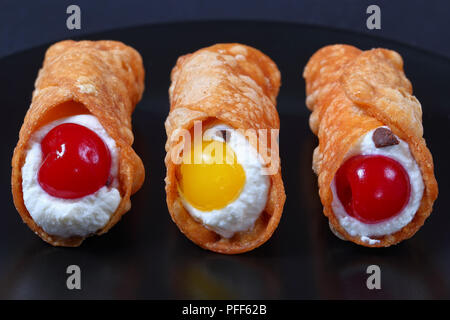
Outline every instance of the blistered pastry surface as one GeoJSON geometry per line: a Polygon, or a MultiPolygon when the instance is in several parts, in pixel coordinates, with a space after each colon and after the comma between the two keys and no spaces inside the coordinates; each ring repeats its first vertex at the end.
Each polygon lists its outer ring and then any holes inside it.
{"type": "MultiPolygon", "coordinates": [[[[218,44],[179,58],[171,74],[172,83],[169,90],[171,106],[169,115],[165,123],[168,138],[177,130],[184,129],[190,130],[196,120],[216,119],[236,129],[279,129],[279,117],[275,106],[280,83],[280,72],[272,60],[256,49],[238,44],[218,44]]],[[[165,161],[167,169],[166,184],[167,204],[173,220],[187,237],[203,248],[223,253],[239,253],[251,250],[268,240],[276,228],[280,219],[285,199],[284,187],[281,177],[281,170],[270,176],[271,184],[266,207],[252,230],[237,233],[231,238],[227,239],[207,229],[200,223],[193,219],[183,206],[178,193],[175,171],[176,167],[170,158],[170,152],[177,141],[167,140],[166,147],[167,155],[165,161]]]]}
{"type": "Polygon", "coordinates": [[[412,94],[412,86],[403,71],[403,60],[398,53],[384,49],[375,49],[363,51],[349,45],[330,45],[319,50],[310,58],[303,75],[306,81],[307,105],[312,112],[310,119],[311,130],[319,137],[319,145],[314,153],[313,168],[318,176],[319,192],[324,211],[334,229],[346,239],[365,246],[388,246],[397,243],[414,235],[431,213],[433,203],[437,196],[438,190],[434,174],[432,156],[423,139],[422,110],[419,102],[412,94]],[[420,168],[425,185],[425,189],[421,204],[413,220],[407,225],[396,233],[378,238],[380,242],[369,244],[358,237],[352,237],[340,226],[331,208],[332,196],[331,183],[347,152],[364,134],[380,126],[388,126],[398,137],[407,142],[414,157],[420,168]]]}
{"type": "Polygon", "coordinates": [[[77,42],[69,40],[55,43],[47,50],[43,65],[36,80],[31,104],[23,123],[12,161],[12,191],[15,205],[25,223],[44,240],[54,245],[69,246],[78,246],[84,239],[80,237],[64,238],[49,235],[34,223],[23,202],[21,170],[25,159],[29,139],[34,132],[45,124],[62,117],[83,113],[90,113],[96,117],[108,133],[115,141],[120,151],[119,172],[120,190],[122,198],[118,208],[105,227],[96,233],[101,234],[109,230],[131,206],[130,195],[138,190],[143,182],[145,173],[142,162],[132,148],[133,136],[131,125],[131,115],[144,90],[144,71],[142,59],[138,52],[122,43],[114,41],[83,41],[77,42]]]}

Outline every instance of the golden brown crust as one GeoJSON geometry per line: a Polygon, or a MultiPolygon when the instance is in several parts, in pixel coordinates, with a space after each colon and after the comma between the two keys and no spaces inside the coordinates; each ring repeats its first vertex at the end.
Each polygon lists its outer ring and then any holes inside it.
{"type": "Polygon", "coordinates": [[[438,189],[434,174],[432,157],[423,139],[422,114],[420,103],[412,94],[412,85],[404,75],[402,58],[398,53],[384,49],[375,49],[363,51],[349,45],[333,45],[322,48],[313,55],[304,70],[304,78],[306,79],[307,105],[312,112],[310,119],[311,130],[319,137],[319,145],[314,152],[313,165],[314,170],[318,175],[319,191],[325,214],[336,231],[346,239],[361,245],[371,247],[386,247],[397,243],[414,235],[422,225],[431,212],[433,203],[437,197],[438,189]],[[340,225],[331,207],[332,199],[331,183],[346,154],[351,147],[364,134],[382,125],[387,125],[399,137],[408,143],[412,153],[421,170],[425,188],[421,204],[413,220],[402,229],[393,234],[375,238],[381,241],[375,244],[366,243],[357,236],[350,236],[340,225]]]}
{"type": "Polygon", "coordinates": [[[176,166],[171,160],[170,154],[177,142],[169,139],[176,130],[185,129],[190,131],[196,120],[204,121],[212,119],[216,119],[234,128],[243,129],[279,129],[279,118],[275,105],[280,83],[280,73],[274,62],[261,52],[253,48],[238,44],[218,44],[179,58],[171,74],[172,83],[169,90],[171,105],[169,115],[165,123],[168,139],[166,145],[167,154],[165,161],[167,169],[166,182],[167,203],[172,219],[189,239],[203,248],[222,253],[231,254],[246,252],[259,246],[269,239],[279,223],[285,199],[284,189],[280,168],[276,174],[270,176],[271,184],[266,207],[252,230],[235,234],[232,238],[227,239],[207,229],[193,218],[184,208],[177,190],[176,166]]]}
{"type": "Polygon", "coordinates": [[[43,65],[36,79],[32,102],[24,120],[12,161],[12,190],[14,203],[24,222],[45,241],[56,246],[78,246],[85,239],[81,237],[62,238],[48,234],[34,222],[24,204],[22,190],[21,170],[25,160],[29,139],[38,128],[58,118],[83,113],[88,113],[96,116],[109,135],[114,139],[120,151],[119,158],[119,183],[122,200],[109,222],[95,234],[104,234],[131,208],[130,196],[141,187],[145,174],[142,162],[132,148],[133,136],[131,125],[131,115],[144,90],[144,71],[142,59],[138,52],[122,43],[114,41],[83,41],[77,42],[68,40],[56,43],[47,50],[43,65]]]}

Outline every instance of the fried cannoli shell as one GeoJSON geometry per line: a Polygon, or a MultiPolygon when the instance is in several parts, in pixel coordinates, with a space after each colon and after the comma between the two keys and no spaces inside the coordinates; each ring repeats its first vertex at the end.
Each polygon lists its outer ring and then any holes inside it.
{"type": "Polygon", "coordinates": [[[431,212],[433,203],[437,197],[438,189],[434,174],[432,155],[426,146],[423,135],[421,103],[412,95],[412,85],[403,72],[403,60],[398,53],[384,49],[375,49],[363,51],[349,45],[331,45],[321,49],[312,56],[304,70],[304,77],[306,81],[307,105],[312,112],[310,119],[310,127],[319,139],[319,145],[314,152],[313,161],[313,168],[318,176],[319,191],[325,214],[329,220],[331,228],[344,238],[364,246],[373,247],[386,247],[412,237],[424,223],[431,212]],[[421,171],[425,188],[420,206],[412,221],[400,230],[392,234],[374,238],[381,241],[373,244],[362,241],[360,237],[349,235],[339,223],[332,209],[333,194],[330,187],[335,174],[341,165],[346,154],[361,136],[382,125],[387,126],[400,138],[408,143],[412,154],[421,171]]]}
{"type": "Polygon", "coordinates": [[[78,114],[92,114],[97,118],[109,135],[115,141],[119,151],[119,191],[121,195],[121,201],[117,209],[105,226],[95,234],[103,234],[119,221],[122,215],[131,208],[130,195],[134,193],[141,187],[145,175],[143,163],[132,148],[133,136],[131,125],[131,115],[144,90],[144,70],[141,56],[134,49],[116,41],[83,41],[77,42],[68,40],[56,43],[47,50],[44,62],[36,80],[31,104],[20,131],[18,143],[14,151],[12,162],[12,192],[15,205],[25,223],[45,241],[55,246],[79,246],[85,238],[77,236],[65,238],[48,234],[34,222],[25,206],[23,198],[21,170],[26,157],[29,139],[37,129],[57,119],[78,114]]]}
{"type": "MultiPolygon", "coordinates": [[[[217,44],[179,58],[171,74],[172,83],[169,90],[171,106],[169,115],[165,123],[167,136],[165,164],[167,168],[166,184],[167,204],[172,218],[182,232],[192,241],[203,248],[222,253],[231,254],[246,252],[259,246],[269,239],[279,223],[285,200],[284,188],[280,168],[275,174],[270,176],[271,185],[266,206],[251,231],[237,233],[229,239],[222,237],[216,233],[207,229],[192,217],[183,206],[177,187],[176,167],[170,156],[178,141],[170,137],[180,129],[191,130],[197,120],[204,121],[217,120],[237,129],[279,129],[279,117],[275,106],[280,84],[280,73],[274,62],[261,52],[253,48],[238,44],[217,44]]],[[[278,146],[275,146],[276,158],[279,164],[278,146]]]]}

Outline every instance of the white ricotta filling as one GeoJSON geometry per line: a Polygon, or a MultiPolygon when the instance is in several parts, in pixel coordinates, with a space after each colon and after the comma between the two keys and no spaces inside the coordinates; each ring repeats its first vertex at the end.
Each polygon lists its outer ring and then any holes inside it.
{"type": "Polygon", "coordinates": [[[22,186],[24,202],[27,209],[34,221],[48,234],[63,237],[80,236],[84,237],[95,232],[106,225],[112,215],[116,210],[121,200],[118,188],[118,149],[114,140],[109,136],[96,117],[92,115],[77,115],[57,120],[43,127],[38,131],[34,133],[30,140],[24,166],[22,168],[22,186]],[[105,143],[109,148],[111,159],[110,179],[112,182],[110,186],[104,186],[94,193],[78,199],[64,199],[51,196],[41,187],[38,181],[38,174],[42,161],[41,141],[50,130],[63,123],[75,123],[86,127],[95,132],[105,143]]]}
{"type": "Polygon", "coordinates": [[[269,177],[264,172],[263,159],[243,135],[224,124],[220,124],[208,129],[205,133],[205,138],[210,137],[215,140],[225,142],[223,138],[214,133],[219,130],[229,130],[229,138],[226,143],[235,153],[237,162],[242,165],[246,178],[245,184],[238,198],[223,208],[210,211],[202,211],[192,206],[181,195],[182,201],[184,206],[194,219],[201,222],[206,228],[215,232],[226,238],[230,238],[237,232],[247,231],[253,228],[255,222],[259,217],[266,205],[270,184],[269,177]]]}
{"type": "Polygon", "coordinates": [[[376,147],[372,139],[375,129],[369,132],[360,139],[360,141],[353,146],[346,155],[344,161],[353,156],[360,155],[382,155],[393,159],[397,161],[401,164],[408,174],[411,186],[410,198],[407,204],[399,214],[387,220],[373,224],[366,224],[347,214],[345,209],[337,196],[335,184],[334,178],[331,187],[333,195],[332,208],[342,227],[352,236],[360,236],[362,241],[372,244],[378,243],[380,241],[369,237],[383,236],[394,233],[406,226],[414,217],[420,205],[424,189],[424,185],[420,169],[410,151],[408,144],[397,137],[399,144],[380,148],[376,147]]]}

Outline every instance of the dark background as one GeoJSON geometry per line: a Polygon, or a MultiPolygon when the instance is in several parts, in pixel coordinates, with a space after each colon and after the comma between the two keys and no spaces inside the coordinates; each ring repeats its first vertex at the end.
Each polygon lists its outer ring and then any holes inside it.
{"type": "Polygon", "coordinates": [[[450,1],[442,0],[413,0],[405,1],[393,0],[387,1],[365,0],[258,0],[255,1],[235,0],[218,1],[214,0],[167,0],[161,1],[129,0],[125,1],[99,0],[94,1],[66,0],[46,0],[34,1],[0,0],[0,57],[28,48],[74,36],[113,29],[146,24],[207,20],[245,20],[294,22],[332,27],[381,36],[435,52],[450,57],[450,1]],[[80,6],[82,14],[82,23],[81,30],[71,31],[66,28],[66,8],[72,3],[80,6]],[[381,7],[381,30],[368,30],[366,26],[366,8],[373,3],[381,7]]]}

